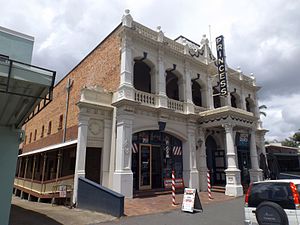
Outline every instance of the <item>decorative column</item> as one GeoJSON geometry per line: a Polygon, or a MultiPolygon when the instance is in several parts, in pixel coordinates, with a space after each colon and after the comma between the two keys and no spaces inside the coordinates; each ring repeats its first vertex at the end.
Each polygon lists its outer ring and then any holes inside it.
{"type": "Polygon", "coordinates": [[[127,198],[133,198],[133,174],[131,168],[131,158],[132,150],[131,152],[132,138],[132,129],[134,117],[133,112],[129,112],[130,110],[129,108],[123,109],[119,108],[117,119],[117,124],[116,153],[115,157],[116,159],[114,176],[113,177],[113,189],[118,192],[122,194],[127,198]]]}
{"type": "Polygon", "coordinates": [[[132,41],[131,37],[129,37],[125,30],[121,35],[121,55],[120,76],[120,85],[118,91],[117,100],[126,99],[134,100],[134,96],[133,77],[133,67],[132,48],[131,50],[132,45],[132,41]]]}
{"type": "Polygon", "coordinates": [[[250,147],[251,168],[252,167],[253,168],[249,169],[250,177],[251,182],[259,181],[263,180],[263,175],[262,171],[259,167],[258,157],[257,152],[256,143],[255,128],[251,129],[250,147]]]}
{"type": "Polygon", "coordinates": [[[184,147],[186,148],[184,149],[183,150],[183,175],[185,183],[188,184],[190,188],[194,188],[199,190],[199,176],[196,163],[196,148],[195,137],[196,125],[195,127],[196,122],[194,121],[190,121],[187,128],[188,139],[187,143],[184,147]]]}
{"type": "Polygon", "coordinates": [[[87,143],[88,125],[89,117],[85,116],[79,114],[78,123],[78,138],[76,154],[76,160],[74,177],[73,198],[72,200],[75,205],[77,204],[78,182],[79,177],[85,177],[85,167],[86,151],[87,143]]]}
{"type": "Polygon", "coordinates": [[[183,92],[185,107],[185,113],[190,114],[190,113],[194,113],[194,106],[192,96],[192,86],[191,77],[190,64],[189,62],[185,61],[184,68],[184,76],[185,78],[183,86],[184,86],[183,92]]]}
{"type": "Polygon", "coordinates": [[[229,196],[242,196],[243,194],[243,188],[241,184],[240,171],[237,167],[236,156],[234,147],[233,126],[234,125],[228,124],[224,124],[223,127],[225,128],[226,142],[226,147],[227,165],[227,169],[225,170],[226,176],[226,187],[225,194],[229,196]]]}
{"type": "Polygon", "coordinates": [[[207,76],[207,92],[206,99],[207,97],[206,103],[207,101],[207,107],[210,109],[214,109],[213,91],[212,87],[212,83],[213,77],[207,76]]]}
{"type": "Polygon", "coordinates": [[[201,127],[198,131],[198,135],[197,146],[198,146],[197,153],[197,159],[198,165],[197,165],[199,172],[199,187],[201,191],[207,191],[207,158],[206,153],[205,138],[205,134],[203,129],[201,127]]]}
{"type": "Polygon", "coordinates": [[[159,78],[155,80],[159,81],[156,84],[157,88],[156,88],[158,96],[158,102],[157,100],[158,107],[159,107],[167,108],[167,104],[166,85],[166,75],[164,63],[164,52],[162,48],[160,47],[158,51],[158,73],[155,75],[159,78]]]}
{"type": "Polygon", "coordinates": [[[104,122],[104,140],[102,152],[102,166],[101,170],[102,174],[102,185],[106,187],[109,187],[109,166],[111,162],[110,159],[111,141],[112,125],[112,121],[107,119],[105,119],[104,122]]]}

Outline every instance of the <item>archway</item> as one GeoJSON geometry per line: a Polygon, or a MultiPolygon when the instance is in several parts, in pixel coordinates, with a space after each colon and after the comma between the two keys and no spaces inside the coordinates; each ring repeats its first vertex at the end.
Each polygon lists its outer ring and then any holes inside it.
{"type": "Polygon", "coordinates": [[[217,144],[213,136],[209,135],[207,138],[205,143],[206,147],[207,164],[207,168],[210,172],[211,181],[211,185],[219,185],[223,186],[226,182],[225,175],[226,162],[225,161],[225,151],[223,150],[218,149],[217,144]]]}
{"type": "Polygon", "coordinates": [[[133,81],[135,89],[139,90],[144,92],[151,93],[151,68],[144,62],[140,60],[135,60],[134,68],[134,72],[133,81]]]}
{"type": "Polygon", "coordinates": [[[167,74],[166,79],[166,93],[168,98],[173,99],[179,101],[179,93],[178,78],[174,73],[170,71],[166,71],[167,74]]]}
{"type": "Polygon", "coordinates": [[[192,80],[192,95],[193,103],[198,106],[202,106],[202,99],[201,88],[200,84],[196,81],[192,80]]]}
{"type": "Polygon", "coordinates": [[[133,134],[132,139],[132,161],[133,183],[133,191],[146,190],[159,189],[163,190],[167,188],[165,184],[165,180],[171,179],[172,170],[176,171],[175,172],[176,179],[183,179],[182,142],[177,138],[167,133],[156,130],[146,130],[133,134]]]}

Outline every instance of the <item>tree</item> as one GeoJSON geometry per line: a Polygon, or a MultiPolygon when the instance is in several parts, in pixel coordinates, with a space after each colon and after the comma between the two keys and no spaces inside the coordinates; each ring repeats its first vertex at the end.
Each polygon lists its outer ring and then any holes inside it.
{"type": "Polygon", "coordinates": [[[300,128],[299,131],[294,133],[294,135],[293,136],[286,139],[282,143],[283,146],[294,147],[299,147],[300,145],[300,128]]]}

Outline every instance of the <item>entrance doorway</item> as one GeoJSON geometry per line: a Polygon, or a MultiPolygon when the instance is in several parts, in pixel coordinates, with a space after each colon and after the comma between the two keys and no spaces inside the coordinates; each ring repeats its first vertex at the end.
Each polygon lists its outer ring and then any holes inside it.
{"type": "Polygon", "coordinates": [[[99,184],[100,184],[100,177],[101,159],[101,148],[95,148],[87,147],[86,150],[86,155],[85,172],[85,176],[86,178],[99,184]]]}
{"type": "Polygon", "coordinates": [[[132,161],[133,183],[133,190],[136,191],[154,190],[152,189],[160,190],[164,190],[164,179],[171,179],[172,168],[174,169],[176,178],[182,178],[182,147],[181,141],[174,137],[168,134],[162,132],[156,131],[143,131],[133,135],[132,152],[132,161]]]}
{"type": "Polygon", "coordinates": [[[206,145],[207,163],[207,167],[210,172],[211,182],[212,185],[220,185],[222,186],[226,184],[225,168],[226,168],[225,154],[225,150],[219,149],[218,150],[216,142],[212,136],[208,136],[206,140],[206,145]]]}

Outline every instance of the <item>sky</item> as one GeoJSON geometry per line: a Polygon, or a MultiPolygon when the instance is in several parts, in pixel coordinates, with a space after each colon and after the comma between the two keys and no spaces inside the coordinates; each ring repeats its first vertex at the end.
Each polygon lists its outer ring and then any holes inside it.
{"type": "Polygon", "coordinates": [[[266,105],[266,117],[261,117],[264,127],[269,130],[266,136],[266,140],[271,141],[275,140],[279,141],[291,136],[300,128],[300,76],[298,67],[300,63],[300,1],[296,0],[196,0],[106,0],[29,0],[23,1],[9,0],[0,0],[0,26],[15,30],[35,37],[35,41],[32,64],[57,71],[57,82],[75,66],[120,23],[125,9],[129,9],[134,20],[156,31],[156,26],[161,26],[165,36],[173,39],[182,35],[199,44],[204,33],[209,37],[211,32],[211,40],[222,34],[225,38],[225,45],[228,65],[232,68],[240,67],[244,74],[253,73],[256,78],[257,85],[263,87],[259,92],[259,105],[266,105]]]}

